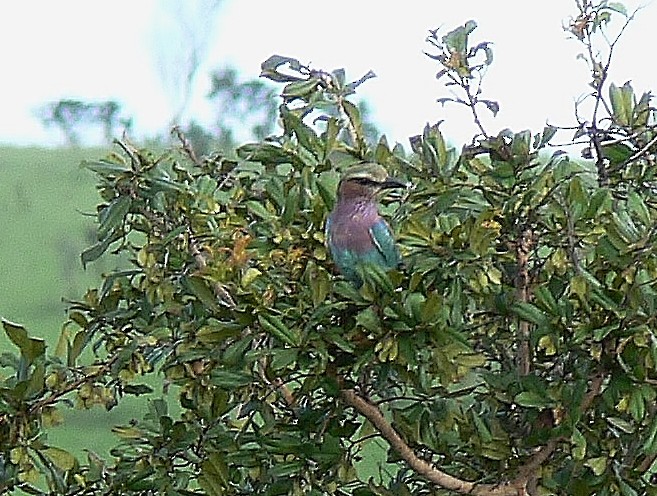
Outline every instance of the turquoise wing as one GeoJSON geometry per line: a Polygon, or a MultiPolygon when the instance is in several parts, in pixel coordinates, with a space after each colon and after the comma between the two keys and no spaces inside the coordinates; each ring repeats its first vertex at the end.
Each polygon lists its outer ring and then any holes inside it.
{"type": "Polygon", "coordinates": [[[368,230],[372,245],[370,249],[363,251],[356,251],[337,245],[333,239],[331,227],[332,220],[329,216],[326,225],[326,241],[333,260],[339,271],[345,278],[359,287],[363,283],[358,273],[359,266],[367,263],[376,265],[385,269],[397,268],[401,262],[401,257],[388,224],[382,218],[368,230]]]}
{"type": "Polygon", "coordinates": [[[380,259],[376,261],[387,268],[397,268],[401,263],[401,256],[390,228],[386,221],[381,219],[370,228],[370,233],[373,243],[376,248],[380,259]]]}

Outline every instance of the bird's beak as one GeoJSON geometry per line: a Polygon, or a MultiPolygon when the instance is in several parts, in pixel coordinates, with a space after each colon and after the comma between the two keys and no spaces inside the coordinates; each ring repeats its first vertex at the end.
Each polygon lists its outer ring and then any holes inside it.
{"type": "Polygon", "coordinates": [[[408,183],[407,183],[395,178],[388,177],[386,180],[379,185],[380,189],[389,189],[402,188],[406,188],[408,187],[408,183]]]}

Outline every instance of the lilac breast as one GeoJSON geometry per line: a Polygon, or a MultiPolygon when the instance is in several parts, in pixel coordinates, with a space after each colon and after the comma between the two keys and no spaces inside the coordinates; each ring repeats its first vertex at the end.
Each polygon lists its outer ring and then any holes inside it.
{"type": "Polygon", "coordinates": [[[337,206],[330,218],[330,241],[333,246],[338,249],[345,249],[359,253],[363,253],[371,250],[374,246],[371,236],[370,230],[374,224],[382,219],[378,213],[376,205],[372,202],[343,202],[337,206]]]}

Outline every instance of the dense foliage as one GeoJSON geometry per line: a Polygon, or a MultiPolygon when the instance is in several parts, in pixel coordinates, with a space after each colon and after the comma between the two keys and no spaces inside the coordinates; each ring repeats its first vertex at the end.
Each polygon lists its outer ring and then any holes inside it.
{"type": "Polygon", "coordinates": [[[352,494],[357,495],[452,494],[637,494],[655,490],[657,345],[657,282],[655,120],[649,92],[637,99],[631,85],[616,86],[606,81],[614,40],[607,54],[590,49],[601,34],[609,40],[610,17],[629,20],[621,6],[583,1],[567,29],[587,48],[593,70],[591,115],[574,126],[575,141],[587,142],[590,161],[579,161],[548,147],[558,128],[489,134],[477,112],[498,110],[495,102],[482,98],[481,76],[493,61],[488,43],[472,44],[473,22],[429,38],[440,75],[456,92],[442,103],[468,106],[480,133],[460,151],[448,145],[438,126],[427,125],[411,142],[411,150],[365,139],[357,106],[348,99],[370,75],[348,84],[343,71],[321,72],[290,58],[275,56],[263,63],[263,76],[284,84],[279,114],[283,133],[229,152],[198,159],[183,138],[181,149],[158,155],[121,141],[116,155],[86,165],[98,174],[103,201],[98,207],[98,242],[81,255],[86,265],[111,250],[130,256],[131,267],[106,274],[100,286],[73,303],[59,343],[52,354],[20,325],[4,321],[4,329],[21,355],[3,354],[0,396],[0,488],[38,494],[352,494]],[[401,270],[386,272],[370,268],[360,290],[334,275],[322,233],[341,171],[362,160],[375,161],[414,186],[381,206],[396,228],[405,264],[401,270]],[[43,429],[61,420],[61,408],[114,407],[125,395],[148,395],[144,417],[114,428],[120,442],[106,461],[91,451],[84,461],[49,443],[43,429]],[[163,386],[154,392],[145,377],[154,375],[163,386]]]}

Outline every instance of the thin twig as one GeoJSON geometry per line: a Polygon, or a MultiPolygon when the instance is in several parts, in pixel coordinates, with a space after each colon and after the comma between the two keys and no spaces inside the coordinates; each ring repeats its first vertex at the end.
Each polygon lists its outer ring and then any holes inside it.
{"type": "Polygon", "coordinates": [[[192,144],[180,128],[180,127],[176,125],[172,129],[172,133],[175,133],[177,137],[181,144],[183,150],[186,154],[192,161],[197,166],[201,164],[201,162],[198,158],[195,152],[192,144]]]}
{"type": "MultiPolygon", "coordinates": [[[[466,81],[462,81],[462,86],[465,90],[468,98],[469,104],[472,114],[474,122],[482,134],[484,138],[489,139],[489,135],[486,131],[481,121],[476,108],[476,104],[480,103],[476,96],[473,96],[470,90],[470,86],[466,79],[466,81]]],[[[479,88],[481,85],[481,79],[479,82],[479,88]]]]}
{"type": "Polygon", "coordinates": [[[92,381],[108,372],[119,357],[119,353],[117,353],[92,374],[86,375],[68,384],[63,388],[42,399],[30,406],[27,414],[35,414],[45,407],[49,406],[59,401],[64,396],[77,389],[84,384],[92,381]]]}
{"type": "MultiPolygon", "coordinates": [[[[637,9],[628,17],[613,41],[606,39],[609,49],[607,57],[604,63],[596,61],[597,57],[593,52],[592,30],[586,27],[586,41],[582,40],[587,50],[588,58],[592,65],[594,88],[593,96],[595,99],[592,115],[592,120],[587,133],[589,135],[596,157],[596,166],[598,173],[598,184],[602,187],[606,186],[609,180],[608,161],[605,157],[601,141],[605,136],[605,132],[598,127],[598,112],[602,104],[607,114],[612,115],[613,113],[603,96],[603,88],[606,83],[615,48],[622,35],[634,18],[639,9],[637,9]]],[[[581,16],[587,18],[584,6],[580,5],[581,16]]]]}

